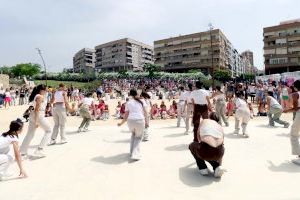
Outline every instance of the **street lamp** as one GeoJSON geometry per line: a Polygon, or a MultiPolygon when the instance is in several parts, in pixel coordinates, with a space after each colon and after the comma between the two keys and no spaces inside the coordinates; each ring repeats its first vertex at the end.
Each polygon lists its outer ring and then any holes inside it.
{"type": "Polygon", "coordinates": [[[214,28],[212,24],[213,23],[209,23],[208,25],[210,33],[210,38],[211,46],[210,44],[211,48],[211,70],[210,70],[212,78],[212,87],[215,87],[214,71],[213,64],[213,53],[212,38],[212,31],[214,28]]]}
{"type": "Polygon", "coordinates": [[[40,56],[42,60],[44,67],[45,75],[45,79],[46,85],[47,87],[47,70],[45,62],[43,58],[41,50],[38,48],[35,49],[39,52],[38,53],[40,56]]]}

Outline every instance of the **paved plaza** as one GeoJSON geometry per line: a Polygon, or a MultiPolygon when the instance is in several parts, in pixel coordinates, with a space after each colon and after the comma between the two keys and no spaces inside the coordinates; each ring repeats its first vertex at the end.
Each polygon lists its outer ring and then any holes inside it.
{"type": "MultiPolygon", "coordinates": [[[[175,120],[165,120],[151,121],[151,141],[142,144],[142,159],[137,162],[130,162],[128,153],[130,134],[126,125],[120,128],[112,123],[104,125],[99,122],[93,122],[89,132],[79,134],[76,132],[80,117],[68,118],[67,134],[69,143],[62,145],[49,146],[46,150],[48,156],[42,159],[25,161],[24,165],[29,177],[25,179],[11,179],[0,183],[1,199],[14,200],[49,200],[106,199],[126,199],[130,200],[141,199],[276,199],[300,199],[298,180],[300,180],[300,167],[290,162],[291,157],[289,139],[288,134],[290,130],[279,127],[267,128],[267,117],[257,117],[249,123],[249,130],[250,138],[246,139],[233,135],[233,117],[230,121],[230,127],[225,127],[225,146],[226,150],[223,162],[223,166],[227,171],[220,180],[212,176],[204,177],[199,173],[194,160],[188,149],[188,145],[192,140],[192,133],[184,135],[185,127],[177,128],[175,120]]],[[[35,135],[30,151],[34,151],[43,134],[40,130],[35,135]]],[[[0,110],[2,120],[5,113],[11,113],[14,108],[10,110],[0,110]]],[[[11,169],[17,176],[18,170],[16,163],[11,169]]],[[[291,119],[292,115],[284,115],[284,119],[291,119]]],[[[26,125],[21,140],[28,130],[26,125]]],[[[1,131],[5,130],[2,124],[1,131]]],[[[49,118],[50,123],[53,119],[49,118]]]]}

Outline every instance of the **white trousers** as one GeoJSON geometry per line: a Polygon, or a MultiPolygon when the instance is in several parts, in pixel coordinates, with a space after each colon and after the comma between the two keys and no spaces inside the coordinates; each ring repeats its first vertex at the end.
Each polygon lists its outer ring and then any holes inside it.
{"type": "Polygon", "coordinates": [[[10,159],[8,155],[4,154],[0,154],[0,176],[4,176],[6,174],[7,170],[12,163],[12,160],[10,159]]]}

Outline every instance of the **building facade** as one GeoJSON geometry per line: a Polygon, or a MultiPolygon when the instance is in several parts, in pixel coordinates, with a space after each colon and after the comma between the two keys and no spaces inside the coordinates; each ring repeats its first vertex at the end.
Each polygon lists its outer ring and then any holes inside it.
{"type": "Polygon", "coordinates": [[[95,66],[95,51],[94,49],[84,48],[82,49],[74,55],[73,60],[73,67],[74,73],[79,73],[94,72],[95,66]]]}
{"type": "Polygon", "coordinates": [[[134,40],[129,38],[126,38],[118,40],[99,45],[95,47],[96,55],[96,60],[95,67],[98,72],[102,71],[105,72],[116,72],[124,70],[135,71],[143,71],[144,65],[148,63],[153,64],[153,47],[134,40]]]}
{"type": "Polygon", "coordinates": [[[245,73],[252,74],[256,73],[255,72],[254,67],[254,59],[253,52],[249,50],[242,52],[241,55],[243,57],[245,64],[245,73]]]}
{"type": "Polygon", "coordinates": [[[264,40],[264,53],[265,75],[278,73],[291,72],[300,70],[300,19],[297,20],[293,20],[282,22],[276,26],[268,27],[264,28],[263,32],[264,40]]]}
{"type": "Polygon", "coordinates": [[[238,52],[233,46],[220,29],[215,29],[209,31],[180,36],[171,38],[154,41],[155,64],[160,65],[164,71],[175,72],[186,72],[192,69],[200,69],[205,74],[212,74],[213,70],[217,70],[221,69],[230,71],[233,77],[240,76],[244,71],[245,66],[241,57],[238,52]]]}

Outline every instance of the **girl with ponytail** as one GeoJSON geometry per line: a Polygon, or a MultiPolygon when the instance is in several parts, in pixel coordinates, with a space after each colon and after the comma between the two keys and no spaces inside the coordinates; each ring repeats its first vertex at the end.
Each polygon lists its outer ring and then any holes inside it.
{"type": "Polygon", "coordinates": [[[22,132],[23,126],[23,122],[19,119],[16,120],[11,122],[9,130],[5,133],[3,133],[0,137],[0,181],[4,179],[8,176],[7,171],[9,167],[12,163],[14,159],[13,158],[9,153],[10,151],[10,145],[12,145],[13,146],[15,158],[19,167],[20,171],[19,177],[27,177],[26,173],[23,168],[21,156],[19,150],[18,135],[22,132]]]}
{"type": "Polygon", "coordinates": [[[146,107],[145,109],[146,104],[144,100],[141,100],[138,96],[137,92],[135,89],[131,89],[129,95],[133,98],[127,102],[126,105],[125,111],[125,115],[122,121],[123,122],[118,123],[118,127],[122,125],[127,121],[128,126],[131,132],[132,132],[130,146],[130,155],[131,159],[136,161],[141,159],[140,150],[140,144],[142,140],[145,128],[148,128],[149,124],[147,114],[146,107]]]}
{"type": "Polygon", "coordinates": [[[29,101],[33,103],[34,111],[30,113],[28,130],[26,135],[20,148],[20,149],[22,156],[27,157],[28,149],[30,143],[34,136],[35,132],[38,127],[41,127],[44,131],[45,133],[38,147],[34,153],[34,157],[40,158],[45,157],[43,150],[47,144],[50,137],[51,132],[51,128],[45,116],[45,113],[47,102],[46,98],[47,88],[45,85],[41,84],[34,88],[30,96],[29,97],[29,101]]]}

